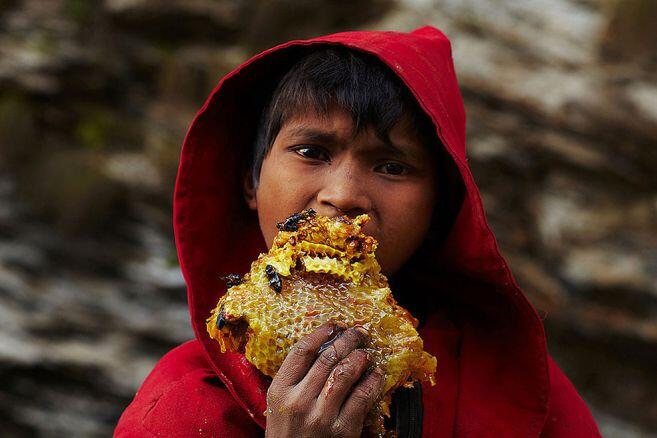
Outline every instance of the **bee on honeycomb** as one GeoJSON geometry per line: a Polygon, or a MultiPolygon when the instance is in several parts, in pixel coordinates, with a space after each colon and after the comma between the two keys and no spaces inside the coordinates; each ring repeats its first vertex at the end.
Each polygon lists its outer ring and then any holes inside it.
{"type": "Polygon", "coordinates": [[[208,334],[220,343],[221,351],[240,352],[265,375],[274,377],[292,346],[302,337],[326,322],[344,322],[348,326],[361,326],[369,331],[371,340],[366,349],[373,359],[372,368],[378,366],[384,372],[385,380],[383,396],[370,414],[366,423],[374,435],[383,435],[383,417],[388,416],[392,391],[401,386],[412,386],[415,380],[425,380],[435,385],[436,358],[423,350],[423,342],[416,330],[418,321],[405,309],[398,305],[374,255],[378,242],[372,237],[361,233],[361,228],[371,218],[364,214],[351,219],[346,216],[331,218],[317,215],[311,208],[295,214],[278,224],[279,231],[269,251],[259,255],[243,278],[233,274],[225,278],[229,288],[207,320],[208,334]]]}

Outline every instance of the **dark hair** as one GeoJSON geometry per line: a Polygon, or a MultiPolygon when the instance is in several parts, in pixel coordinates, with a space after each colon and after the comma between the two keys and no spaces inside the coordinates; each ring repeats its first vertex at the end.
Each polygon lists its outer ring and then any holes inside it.
{"type": "Polygon", "coordinates": [[[435,127],[397,76],[383,63],[371,55],[342,47],[326,47],[313,51],[294,64],[281,79],[269,99],[261,115],[254,146],[251,164],[253,188],[257,187],[262,164],[282,126],[295,115],[314,109],[322,117],[327,116],[332,109],[337,107],[350,113],[357,136],[365,127],[372,126],[380,140],[388,141],[389,130],[405,115],[409,117],[410,125],[428,147],[440,142],[435,134],[435,127]]]}

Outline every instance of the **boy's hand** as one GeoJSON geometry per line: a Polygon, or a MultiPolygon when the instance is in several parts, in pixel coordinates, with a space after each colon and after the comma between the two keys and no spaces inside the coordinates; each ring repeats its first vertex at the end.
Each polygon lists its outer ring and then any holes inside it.
{"type": "Polygon", "coordinates": [[[299,340],[291,349],[271,384],[267,396],[267,416],[266,437],[272,438],[287,437],[355,437],[360,436],[366,416],[380,395],[384,384],[383,374],[379,368],[359,380],[369,365],[370,359],[367,353],[357,347],[365,347],[370,335],[361,327],[346,329],[339,324],[327,323],[299,340]]]}

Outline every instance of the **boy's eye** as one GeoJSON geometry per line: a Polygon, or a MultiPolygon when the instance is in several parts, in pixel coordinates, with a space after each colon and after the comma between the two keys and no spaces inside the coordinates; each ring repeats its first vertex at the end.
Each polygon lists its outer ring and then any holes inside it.
{"type": "Polygon", "coordinates": [[[399,163],[390,162],[377,167],[377,169],[382,169],[383,173],[391,175],[401,175],[407,172],[408,170],[407,166],[399,163]]]}
{"type": "Polygon", "coordinates": [[[295,152],[302,156],[306,158],[312,159],[323,160],[325,161],[329,159],[328,155],[321,148],[313,146],[305,145],[294,149],[295,152]]]}

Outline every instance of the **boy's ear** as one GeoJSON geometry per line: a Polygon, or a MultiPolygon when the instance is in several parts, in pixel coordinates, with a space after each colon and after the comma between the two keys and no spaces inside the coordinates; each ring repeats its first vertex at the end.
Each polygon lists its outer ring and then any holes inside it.
{"type": "Polygon", "coordinates": [[[252,171],[253,170],[249,169],[244,178],[243,183],[243,194],[246,202],[250,210],[256,211],[257,209],[256,190],[253,184],[252,171]]]}

